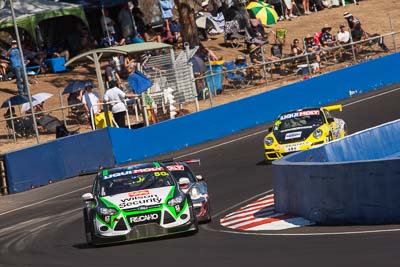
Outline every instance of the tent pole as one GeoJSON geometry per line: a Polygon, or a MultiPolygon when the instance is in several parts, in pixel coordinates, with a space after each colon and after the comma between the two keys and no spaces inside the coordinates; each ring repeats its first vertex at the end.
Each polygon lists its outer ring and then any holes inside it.
{"type": "Polygon", "coordinates": [[[39,134],[34,109],[32,103],[32,97],[29,86],[28,81],[24,59],[19,33],[17,24],[12,0],[9,0],[12,17],[18,46],[18,48],[21,60],[22,66],[24,85],[26,87],[30,105],[31,109],[31,113],[33,120],[34,127],[36,136],[36,140],[38,144],[40,143],[39,138],[39,134]]]}

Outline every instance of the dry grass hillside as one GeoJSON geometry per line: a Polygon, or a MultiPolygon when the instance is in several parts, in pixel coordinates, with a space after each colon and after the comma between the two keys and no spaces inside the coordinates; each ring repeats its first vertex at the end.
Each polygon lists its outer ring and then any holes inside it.
{"type": "MultiPolygon", "coordinates": [[[[287,41],[283,51],[287,52],[290,48],[291,41],[295,38],[301,38],[310,33],[318,32],[326,22],[333,27],[333,32],[337,31],[340,23],[344,23],[343,13],[348,10],[361,20],[365,30],[371,33],[390,33],[392,22],[394,32],[400,31],[400,2],[396,0],[361,0],[358,5],[351,4],[343,7],[328,9],[306,16],[301,16],[289,21],[278,22],[278,24],[266,29],[268,31],[273,31],[278,27],[282,27],[287,29],[287,41]]],[[[38,83],[30,87],[32,94],[40,92],[47,92],[55,94],[49,101],[46,101],[46,109],[56,108],[60,106],[60,102],[58,96],[60,89],[62,91],[69,81],[76,79],[91,79],[95,80],[94,68],[77,67],[73,70],[66,73],[58,74],[43,74],[38,76],[38,83]]],[[[222,94],[218,95],[213,98],[213,104],[218,105],[278,87],[285,84],[294,82],[299,80],[299,77],[294,76],[287,79],[284,78],[258,86],[234,90],[225,90],[222,94]]],[[[211,41],[204,42],[204,45],[210,48],[216,52],[218,56],[222,56],[226,60],[233,60],[237,55],[242,54],[247,55],[247,51],[223,46],[223,35],[221,34],[212,37],[211,41]]],[[[21,138],[16,142],[5,137],[6,130],[1,128],[0,147],[0,153],[4,153],[8,151],[31,145],[36,143],[36,138],[21,138]]],[[[15,81],[0,82],[0,103],[17,92],[15,81]]],[[[342,67],[350,63],[346,63],[330,65],[326,67],[325,72],[342,67]]],[[[391,38],[386,38],[386,42],[393,53],[394,51],[394,40],[391,38]]],[[[210,101],[201,101],[200,109],[210,108],[210,101]]],[[[42,135],[41,142],[54,138],[53,134],[50,136],[42,135]]],[[[90,126],[81,126],[81,131],[86,131],[90,130],[90,126]]],[[[397,43],[400,37],[396,37],[397,43]]],[[[1,115],[6,111],[0,111],[1,115]]],[[[66,97],[63,102],[66,103],[66,97]]],[[[193,110],[191,106],[188,109],[193,110]]],[[[266,51],[269,51],[268,46],[266,51]]]]}

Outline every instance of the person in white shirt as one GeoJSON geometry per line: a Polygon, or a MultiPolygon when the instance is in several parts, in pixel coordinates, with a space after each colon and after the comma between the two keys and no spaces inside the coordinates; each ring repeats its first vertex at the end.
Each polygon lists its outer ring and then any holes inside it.
{"type": "Polygon", "coordinates": [[[126,127],[126,123],[125,121],[127,108],[125,103],[124,100],[126,98],[132,98],[138,96],[135,94],[127,93],[123,92],[120,88],[117,87],[115,81],[112,81],[108,84],[110,85],[110,89],[108,89],[105,93],[104,98],[105,102],[111,102],[110,104],[112,107],[111,111],[112,111],[114,119],[118,127],[126,127]]]}
{"type": "Polygon", "coordinates": [[[350,42],[350,32],[345,29],[345,25],[344,24],[340,24],[340,30],[337,35],[337,39],[340,45],[341,44],[346,44],[350,42]]]}
{"type": "MultiPolygon", "coordinates": [[[[350,32],[345,29],[345,25],[344,24],[340,24],[340,30],[337,35],[337,40],[340,45],[350,44],[350,32]]],[[[343,54],[345,53],[346,49],[347,49],[351,48],[348,46],[344,46],[339,49],[339,56],[342,60],[343,58],[343,54]]]]}
{"type": "Polygon", "coordinates": [[[82,102],[84,105],[85,109],[88,114],[90,114],[90,110],[93,109],[93,114],[96,115],[100,113],[99,98],[98,93],[93,91],[93,87],[91,85],[87,85],[85,89],[85,93],[84,93],[82,98],[82,102]]]}
{"type": "Polygon", "coordinates": [[[98,92],[94,92],[93,89],[92,85],[87,85],[85,88],[85,92],[82,97],[82,102],[84,105],[84,107],[89,117],[89,122],[91,122],[91,108],[93,112],[93,117],[94,117],[100,113],[101,109],[100,105],[98,104],[100,103],[98,94],[96,93],[98,92]]]}

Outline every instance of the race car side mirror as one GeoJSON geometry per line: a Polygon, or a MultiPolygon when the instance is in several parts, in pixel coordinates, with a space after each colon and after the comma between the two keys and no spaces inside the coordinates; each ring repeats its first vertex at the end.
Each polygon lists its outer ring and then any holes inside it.
{"type": "Polygon", "coordinates": [[[333,123],[334,122],[334,118],[327,118],[328,123],[333,123]]]}
{"type": "Polygon", "coordinates": [[[92,193],[86,193],[82,195],[82,199],[85,201],[90,201],[94,200],[94,197],[92,193]]]}
{"type": "Polygon", "coordinates": [[[196,175],[196,179],[200,181],[204,180],[203,176],[201,175],[196,175]]]}

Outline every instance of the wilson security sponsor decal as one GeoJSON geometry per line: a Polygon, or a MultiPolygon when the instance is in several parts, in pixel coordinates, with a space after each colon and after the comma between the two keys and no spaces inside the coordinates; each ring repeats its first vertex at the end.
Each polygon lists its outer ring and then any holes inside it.
{"type": "Polygon", "coordinates": [[[117,195],[113,196],[106,197],[107,200],[113,203],[122,209],[127,209],[136,208],[142,206],[148,206],[161,205],[165,200],[172,187],[173,186],[164,187],[137,191],[130,192],[117,195]]]}

